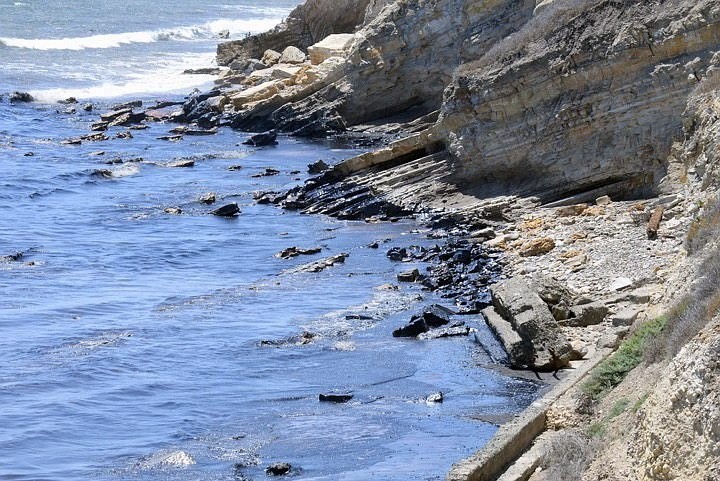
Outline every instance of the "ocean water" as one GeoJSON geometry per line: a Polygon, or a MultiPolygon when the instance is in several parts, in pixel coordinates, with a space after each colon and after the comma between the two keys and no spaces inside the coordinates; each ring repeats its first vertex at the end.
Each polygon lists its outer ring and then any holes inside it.
{"type": "MultiPolygon", "coordinates": [[[[235,37],[267,28],[285,16],[296,2],[290,1],[100,1],[0,1],[0,93],[29,90],[39,101],[27,104],[0,103],[0,480],[266,480],[265,467],[274,462],[292,463],[294,480],[441,480],[452,463],[481,447],[497,428],[492,421],[517,412],[534,399],[538,385],[503,373],[470,337],[423,342],[392,337],[390,332],[431,302],[447,302],[408,284],[394,291],[380,288],[411,265],[389,262],[384,253],[392,245],[434,244],[413,221],[371,224],[304,215],[252,202],[253,191],[288,188],[307,178],[306,165],[320,158],[332,163],[358,152],[284,137],[276,147],[253,149],[240,144],[248,135],[223,128],[217,135],[170,142],[157,139],[174,126],[156,123],[127,139],[113,138],[122,128],[110,129],[111,141],[66,145],[61,141],[86,134],[98,113],[125,99],[175,99],[210,84],[211,78],[181,74],[184,69],[211,65],[218,34],[227,29],[235,37]],[[217,192],[218,204],[237,202],[243,211],[236,219],[217,218],[197,198],[209,191],[217,192]],[[297,270],[301,264],[343,252],[349,253],[347,261],[317,274],[297,270]],[[286,261],[274,255],[288,246],[322,247],[321,254],[286,261]],[[318,403],[319,393],[352,392],[355,397],[345,405],[318,403]],[[54,103],[71,95],[95,106],[93,113],[54,103]],[[440,390],[446,395],[443,404],[427,404],[423,398],[440,390]],[[179,158],[195,160],[192,168],[168,167],[179,158]],[[316,335],[311,343],[300,343],[304,330],[316,335]],[[280,171],[277,176],[260,176],[269,166],[280,171]],[[379,250],[365,247],[375,239],[384,242],[379,250]],[[181,216],[165,213],[167,207],[181,207],[181,216]]],[[[486,335],[482,320],[467,315],[463,320],[486,335]]]]}

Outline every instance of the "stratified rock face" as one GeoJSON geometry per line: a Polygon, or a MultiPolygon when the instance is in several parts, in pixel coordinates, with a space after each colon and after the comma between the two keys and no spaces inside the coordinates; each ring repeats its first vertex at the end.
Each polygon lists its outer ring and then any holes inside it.
{"type": "Polygon", "coordinates": [[[624,180],[623,193],[658,182],[663,174],[672,141],[682,137],[682,114],[690,94],[704,74],[720,42],[720,4],[713,0],[698,0],[569,2],[558,0],[544,7],[521,31],[496,45],[481,60],[461,66],[451,86],[447,89],[440,122],[448,137],[456,170],[455,181],[481,196],[498,191],[540,196],[541,200],[552,201],[574,193],[624,180]]]}
{"type": "Polygon", "coordinates": [[[334,33],[352,33],[359,25],[363,23],[368,6],[378,2],[371,0],[307,0],[291,12],[285,21],[272,30],[243,39],[222,43],[217,48],[217,60],[219,65],[228,65],[237,59],[261,58],[266,50],[270,49],[282,52],[287,46],[294,46],[304,50],[311,45],[334,33]]]}
{"type": "Polygon", "coordinates": [[[363,28],[358,31],[343,77],[310,96],[285,106],[272,116],[280,129],[292,132],[318,118],[341,118],[346,126],[350,126],[391,116],[411,109],[416,118],[439,108],[442,100],[442,92],[451,80],[454,69],[464,61],[478,57],[494,43],[516,30],[530,18],[535,5],[534,0],[497,0],[490,2],[479,2],[471,0],[408,0],[391,2],[383,8],[372,10],[374,16],[369,15],[363,28]]]}

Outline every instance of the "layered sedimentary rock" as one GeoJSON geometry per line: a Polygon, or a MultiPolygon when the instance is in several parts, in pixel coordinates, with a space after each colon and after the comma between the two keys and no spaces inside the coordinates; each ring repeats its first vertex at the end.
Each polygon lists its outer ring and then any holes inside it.
{"type": "Polygon", "coordinates": [[[377,0],[308,0],[294,9],[282,23],[270,31],[248,37],[243,39],[222,43],[217,48],[217,60],[220,65],[228,65],[235,60],[239,59],[262,58],[264,52],[269,49],[275,50],[280,52],[288,46],[295,46],[303,50],[331,34],[338,33],[352,33],[365,19],[365,14],[369,7],[376,8],[377,0]]]}
{"type": "Polygon", "coordinates": [[[720,40],[720,6],[714,1],[603,1],[592,4],[556,1],[542,10],[517,34],[499,43],[480,60],[462,66],[445,95],[440,124],[446,132],[456,169],[456,181],[481,195],[503,190],[539,196],[547,202],[573,193],[623,181],[615,190],[627,194],[661,180],[672,142],[682,136],[682,114],[689,95],[711,64],[720,40]]]}

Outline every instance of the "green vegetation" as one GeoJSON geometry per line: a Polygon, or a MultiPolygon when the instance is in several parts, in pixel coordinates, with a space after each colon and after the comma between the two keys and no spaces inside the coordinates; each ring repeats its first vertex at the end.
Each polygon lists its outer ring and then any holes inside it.
{"type": "Polygon", "coordinates": [[[635,402],[632,408],[632,412],[637,412],[642,406],[648,398],[650,393],[646,392],[635,402]]]}
{"type": "Polygon", "coordinates": [[[590,438],[595,438],[604,436],[607,428],[606,421],[596,422],[592,424],[588,427],[587,433],[590,438]]]}
{"type": "Polygon", "coordinates": [[[630,403],[630,400],[626,398],[621,398],[614,404],[609,414],[608,415],[608,419],[612,419],[618,416],[624,412],[628,407],[630,403]]]}
{"type": "Polygon", "coordinates": [[[594,369],[589,378],[582,386],[582,390],[593,400],[597,400],[621,382],[632,369],[639,365],[643,358],[645,348],[650,339],[658,336],[666,325],[666,318],[662,316],[644,324],[622,343],[619,349],[610,357],[601,363],[594,369]]]}

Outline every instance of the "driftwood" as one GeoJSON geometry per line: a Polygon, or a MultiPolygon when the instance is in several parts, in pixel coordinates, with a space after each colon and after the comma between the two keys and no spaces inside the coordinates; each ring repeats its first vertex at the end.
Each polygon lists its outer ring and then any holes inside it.
{"type": "Polygon", "coordinates": [[[663,206],[657,206],[653,212],[647,225],[646,230],[648,239],[653,240],[657,238],[659,226],[663,215],[665,210],[663,206]]]}

